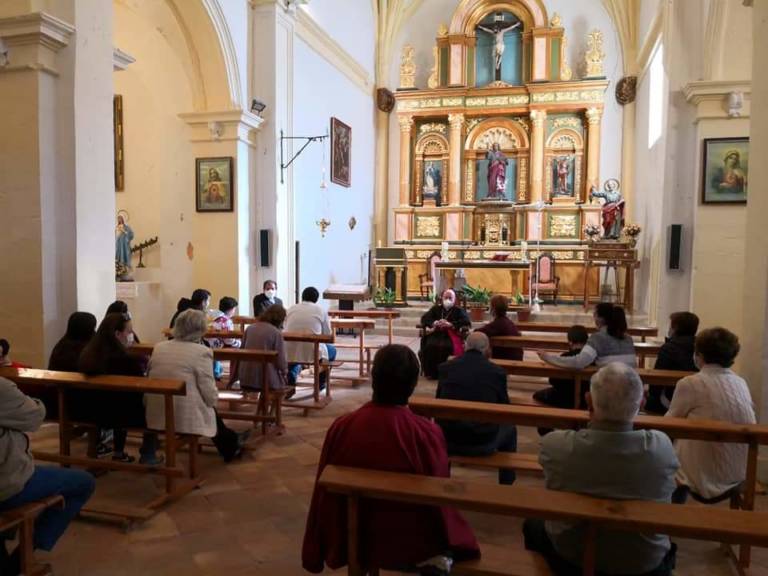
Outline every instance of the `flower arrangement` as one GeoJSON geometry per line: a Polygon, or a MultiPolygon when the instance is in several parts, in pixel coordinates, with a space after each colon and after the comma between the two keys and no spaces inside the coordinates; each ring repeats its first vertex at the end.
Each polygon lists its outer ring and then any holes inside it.
{"type": "Polygon", "coordinates": [[[642,229],[639,225],[635,224],[630,224],[624,227],[624,232],[627,236],[631,238],[635,238],[641,233],[642,229]]]}
{"type": "Polygon", "coordinates": [[[596,224],[589,224],[584,227],[584,233],[591,241],[600,234],[600,227],[596,224]]]}

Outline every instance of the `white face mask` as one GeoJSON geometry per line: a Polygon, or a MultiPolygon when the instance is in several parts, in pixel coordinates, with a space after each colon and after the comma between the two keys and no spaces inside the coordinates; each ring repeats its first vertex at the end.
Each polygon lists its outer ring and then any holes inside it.
{"type": "Polygon", "coordinates": [[[447,299],[443,299],[443,307],[447,309],[448,309],[452,308],[454,304],[453,300],[447,299]]]}
{"type": "Polygon", "coordinates": [[[132,332],[127,335],[126,344],[127,347],[131,347],[135,342],[134,334],[132,332]]]}
{"type": "Polygon", "coordinates": [[[273,289],[269,289],[264,292],[265,296],[270,300],[273,300],[276,294],[276,291],[273,289]]]}

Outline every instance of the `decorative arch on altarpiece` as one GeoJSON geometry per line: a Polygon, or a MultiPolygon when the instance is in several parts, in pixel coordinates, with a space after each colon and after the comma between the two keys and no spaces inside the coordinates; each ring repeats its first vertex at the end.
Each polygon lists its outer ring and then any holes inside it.
{"type": "Polygon", "coordinates": [[[474,36],[476,27],[481,20],[491,12],[506,11],[513,13],[516,17],[522,21],[525,30],[536,28],[544,28],[548,26],[549,22],[546,8],[541,0],[508,0],[504,1],[494,0],[462,0],[453,15],[449,29],[449,35],[455,35],[460,34],[468,36],[474,36]]]}
{"type": "Polygon", "coordinates": [[[465,182],[463,200],[463,204],[473,204],[483,200],[477,196],[482,186],[478,184],[481,173],[478,162],[485,162],[485,155],[492,144],[497,143],[510,162],[507,169],[507,180],[514,183],[508,202],[526,202],[528,194],[528,167],[530,147],[529,126],[524,118],[496,118],[485,119],[469,131],[465,140],[465,182]],[[510,174],[511,169],[514,173],[510,174]]]}
{"type": "Polygon", "coordinates": [[[447,139],[441,133],[427,132],[418,138],[415,146],[414,171],[413,178],[412,203],[416,205],[423,205],[424,201],[423,197],[426,167],[431,163],[440,167],[440,196],[443,201],[447,193],[449,162],[449,147],[447,139]]]}
{"type": "Polygon", "coordinates": [[[559,200],[585,202],[584,167],[584,139],[582,133],[574,128],[563,127],[555,130],[551,133],[545,144],[545,200],[557,202],[559,200]],[[565,189],[567,193],[563,193],[559,175],[559,164],[563,160],[569,171],[565,177],[565,189]]]}

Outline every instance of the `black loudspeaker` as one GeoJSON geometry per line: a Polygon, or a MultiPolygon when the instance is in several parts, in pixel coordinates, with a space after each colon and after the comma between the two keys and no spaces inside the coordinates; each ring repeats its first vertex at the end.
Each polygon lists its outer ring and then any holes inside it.
{"type": "Polygon", "coordinates": [[[263,267],[270,267],[270,237],[269,230],[264,229],[260,231],[260,265],[263,267]]]}
{"type": "Polygon", "coordinates": [[[681,254],[682,234],[683,228],[681,224],[673,224],[669,226],[669,249],[668,268],[671,270],[679,270],[681,262],[681,254]]]}

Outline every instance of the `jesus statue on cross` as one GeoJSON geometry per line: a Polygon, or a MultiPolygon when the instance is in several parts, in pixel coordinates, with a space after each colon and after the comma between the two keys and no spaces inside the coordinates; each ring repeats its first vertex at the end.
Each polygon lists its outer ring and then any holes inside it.
{"type": "Polygon", "coordinates": [[[499,79],[503,54],[505,49],[504,38],[505,33],[518,27],[522,23],[518,22],[503,29],[498,22],[495,26],[493,30],[478,24],[478,28],[483,31],[494,36],[495,40],[494,50],[495,64],[497,79],[499,79]]]}

